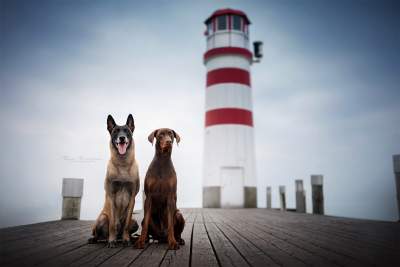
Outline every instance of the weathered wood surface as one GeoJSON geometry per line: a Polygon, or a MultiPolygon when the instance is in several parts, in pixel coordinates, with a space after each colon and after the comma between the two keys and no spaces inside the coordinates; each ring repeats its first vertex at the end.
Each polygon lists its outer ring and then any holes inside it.
{"type": "MultiPolygon", "coordinates": [[[[108,248],[103,244],[86,244],[93,221],[57,221],[0,229],[0,266],[400,266],[400,223],[383,222],[294,213],[263,209],[182,209],[187,224],[182,236],[187,243],[176,251],[167,250],[167,244],[150,243],[142,251],[128,247],[108,248]]],[[[141,221],[142,215],[137,213],[136,218],[141,221]]]]}

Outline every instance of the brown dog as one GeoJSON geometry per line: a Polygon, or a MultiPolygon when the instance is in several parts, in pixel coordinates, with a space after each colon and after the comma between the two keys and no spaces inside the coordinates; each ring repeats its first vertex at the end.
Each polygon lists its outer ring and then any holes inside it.
{"type": "Polygon", "coordinates": [[[139,190],[140,183],[139,179],[138,168],[135,158],[135,145],[132,135],[135,128],[132,115],[130,113],[125,126],[117,126],[110,114],[107,119],[107,128],[111,137],[110,143],[111,157],[109,161],[104,185],[105,189],[105,201],[103,209],[97,219],[92,231],[93,237],[89,239],[89,243],[93,243],[103,239],[108,239],[108,247],[115,247],[117,238],[122,239],[124,245],[129,245],[131,234],[137,231],[138,225],[136,221],[132,218],[132,214],[135,202],[135,197],[139,190]]]}
{"type": "Polygon", "coordinates": [[[144,244],[150,234],[152,238],[163,242],[168,241],[169,249],[178,249],[179,245],[183,245],[185,241],[181,238],[181,234],[184,228],[185,221],[181,213],[177,210],[176,203],[177,197],[176,193],[177,187],[177,178],[171,158],[172,147],[174,139],[175,138],[178,144],[181,141],[179,135],[173,130],[164,128],[153,131],[147,139],[152,143],[156,137],[155,155],[150,165],[146,174],[144,188],[146,198],[144,208],[144,218],[142,222],[142,231],[140,236],[135,245],[136,248],[144,248],[144,244]]]}

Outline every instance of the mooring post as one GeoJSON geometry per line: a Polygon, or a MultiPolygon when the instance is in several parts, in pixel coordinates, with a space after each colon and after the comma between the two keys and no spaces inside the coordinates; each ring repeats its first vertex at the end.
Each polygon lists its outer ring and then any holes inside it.
{"type": "Polygon", "coordinates": [[[393,165],[395,177],[396,186],[397,198],[398,211],[399,221],[400,223],[400,154],[396,154],[398,155],[393,155],[393,165]]]}
{"type": "Polygon", "coordinates": [[[306,202],[305,193],[302,180],[295,180],[296,196],[296,212],[306,213],[306,202]]]}
{"type": "Polygon", "coordinates": [[[285,190],[285,186],[279,186],[280,203],[280,207],[281,211],[286,211],[286,205],[285,190]]]}
{"type": "Polygon", "coordinates": [[[324,206],[323,185],[323,175],[311,175],[312,195],[313,214],[318,214],[323,215],[324,213],[324,206]]]}
{"type": "Polygon", "coordinates": [[[62,215],[61,220],[72,219],[76,219],[76,220],[80,219],[81,200],[83,193],[83,187],[84,179],[74,178],[63,178],[62,189],[63,202],[62,205],[62,215]]]}
{"type": "Polygon", "coordinates": [[[272,207],[272,201],[271,192],[271,188],[269,185],[266,189],[266,205],[267,209],[271,209],[272,207]]]}

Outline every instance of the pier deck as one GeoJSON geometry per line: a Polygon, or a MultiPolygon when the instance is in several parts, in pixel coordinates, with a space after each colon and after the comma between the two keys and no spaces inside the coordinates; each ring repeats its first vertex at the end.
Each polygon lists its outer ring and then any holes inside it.
{"type": "MultiPolygon", "coordinates": [[[[187,224],[182,236],[187,243],[176,251],[167,250],[167,244],[150,243],[142,250],[127,247],[107,248],[105,244],[86,244],[93,221],[55,221],[0,229],[0,240],[1,266],[148,266],[314,266],[400,266],[400,223],[392,222],[383,222],[314,215],[263,209],[182,209],[187,224]]],[[[141,221],[142,214],[136,214],[137,219],[141,221]]]]}

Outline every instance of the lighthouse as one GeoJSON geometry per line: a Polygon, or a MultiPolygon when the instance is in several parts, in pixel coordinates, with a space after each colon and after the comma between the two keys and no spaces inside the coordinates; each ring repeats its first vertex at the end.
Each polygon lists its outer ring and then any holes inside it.
{"type": "Polygon", "coordinates": [[[257,62],[262,55],[260,50],[261,42],[254,42],[256,60],[253,60],[253,54],[249,49],[249,29],[250,21],[244,12],[232,9],[221,9],[216,11],[205,20],[206,28],[205,34],[207,47],[203,60],[207,71],[206,80],[204,148],[203,171],[203,207],[218,208],[257,208],[257,187],[255,165],[254,138],[254,125],[252,107],[252,94],[250,74],[250,67],[253,62],[257,62]]]}

